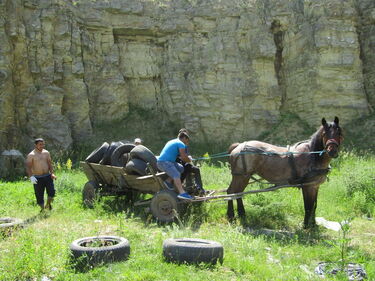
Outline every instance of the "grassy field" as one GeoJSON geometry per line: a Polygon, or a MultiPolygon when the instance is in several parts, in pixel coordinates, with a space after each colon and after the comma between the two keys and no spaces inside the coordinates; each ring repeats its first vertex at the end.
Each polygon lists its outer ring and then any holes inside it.
{"type": "MultiPolygon", "coordinates": [[[[345,250],[344,257],[347,262],[359,263],[365,268],[369,280],[375,280],[375,224],[373,220],[375,213],[374,174],[375,156],[363,156],[350,152],[343,152],[338,159],[333,161],[329,181],[321,186],[316,216],[332,221],[350,220],[348,247],[345,246],[341,231],[337,232],[320,227],[311,231],[302,229],[303,207],[301,192],[297,189],[287,189],[254,195],[247,195],[244,199],[247,216],[246,221],[229,224],[226,218],[226,201],[190,205],[187,213],[179,222],[162,225],[156,222],[145,208],[131,206],[125,197],[103,197],[91,210],[82,206],[81,190],[87,179],[80,169],[70,169],[70,164],[60,164],[56,182],[57,196],[52,211],[41,215],[35,201],[32,187],[29,181],[0,182],[0,217],[13,217],[25,219],[28,223],[25,228],[15,230],[9,235],[2,235],[0,239],[0,280],[40,280],[48,278],[52,280],[322,280],[313,272],[318,263],[325,261],[338,262],[341,257],[341,249],[345,250]],[[132,248],[129,260],[93,268],[87,271],[76,271],[70,261],[69,245],[74,239],[105,234],[118,235],[128,239],[132,248]],[[180,265],[164,262],[162,255],[162,244],[165,239],[183,237],[201,238],[220,242],[224,248],[224,262],[215,266],[199,265],[180,265]]],[[[209,190],[226,188],[230,180],[230,173],[226,163],[219,162],[214,165],[210,163],[203,163],[201,169],[205,188],[209,190]]],[[[330,280],[347,280],[344,275],[326,278],[330,280]]]]}

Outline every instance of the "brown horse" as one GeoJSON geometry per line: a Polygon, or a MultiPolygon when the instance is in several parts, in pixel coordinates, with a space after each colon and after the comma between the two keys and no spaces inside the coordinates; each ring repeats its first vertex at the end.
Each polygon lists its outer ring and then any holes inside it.
{"type": "MultiPolygon", "coordinates": [[[[297,143],[290,148],[274,146],[274,145],[258,141],[251,141],[232,144],[229,149],[230,156],[229,160],[232,174],[232,180],[227,191],[228,194],[238,193],[243,192],[253,174],[256,174],[270,183],[277,185],[283,185],[298,186],[302,188],[305,212],[304,223],[305,228],[311,227],[315,225],[315,212],[317,205],[317,199],[319,186],[325,181],[329,169],[329,164],[332,158],[338,157],[339,147],[343,139],[338,117],[335,118],[333,123],[327,123],[323,117],[322,122],[322,126],[313,134],[309,140],[297,143]]],[[[238,215],[243,218],[245,214],[242,198],[238,198],[237,203],[238,215]]],[[[227,214],[231,221],[234,217],[233,200],[229,200],[227,214]]]]}

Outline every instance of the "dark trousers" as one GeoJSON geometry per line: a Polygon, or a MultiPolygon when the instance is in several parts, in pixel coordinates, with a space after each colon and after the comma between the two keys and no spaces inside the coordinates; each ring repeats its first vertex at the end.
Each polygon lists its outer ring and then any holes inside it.
{"type": "Polygon", "coordinates": [[[34,184],[34,188],[36,199],[38,205],[44,205],[44,195],[45,189],[49,198],[50,196],[51,198],[55,196],[55,190],[53,181],[50,175],[40,177],[36,176],[37,180],[38,180],[37,184],[34,184]]]}
{"type": "Polygon", "coordinates": [[[197,186],[198,189],[203,189],[203,186],[201,178],[200,169],[197,167],[189,163],[183,163],[184,171],[181,175],[181,181],[183,182],[187,176],[191,174],[194,175],[195,182],[197,186]]]}

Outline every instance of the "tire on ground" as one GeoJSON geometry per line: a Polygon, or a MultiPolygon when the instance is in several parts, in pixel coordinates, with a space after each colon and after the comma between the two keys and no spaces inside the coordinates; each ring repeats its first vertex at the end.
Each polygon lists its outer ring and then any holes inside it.
{"type": "Polygon", "coordinates": [[[2,217],[4,218],[0,218],[0,233],[6,233],[10,231],[15,228],[22,227],[24,226],[24,222],[22,219],[16,218],[6,217],[2,217]]]}
{"type": "Polygon", "coordinates": [[[184,212],[186,205],[185,203],[180,201],[177,197],[177,193],[173,191],[169,190],[161,190],[152,197],[150,208],[151,212],[156,219],[161,222],[172,222],[177,216],[181,216],[184,212]]]}
{"type": "Polygon", "coordinates": [[[205,263],[216,264],[218,260],[221,264],[223,261],[223,256],[224,252],[223,247],[220,243],[213,241],[200,239],[190,238],[183,238],[179,239],[166,239],[163,243],[163,255],[167,262],[183,263],[187,263],[192,264],[205,263]]]}
{"type": "Polygon", "coordinates": [[[144,161],[140,159],[134,158],[135,159],[131,159],[126,165],[125,168],[125,172],[128,174],[134,174],[143,176],[147,174],[146,170],[147,168],[147,163],[144,161]]]}
{"type": "Polygon", "coordinates": [[[99,163],[102,158],[103,158],[104,154],[108,148],[109,146],[110,145],[106,142],[104,142],[100,147],[96,149],[92,152],[91,153],[85,160],[86,162],[95,163],[99,163]]]}
{"type": "Polygon", "coordinates": [[[146,147],[142,145],[136,145],[130,152],[130,158],[133,159],[135,158],[140,159],[146,162],[146,163],[150,163],[150,164],[155,171],[157,171],[157,164],[156,166],[157,160],[154,154],[146,147]]]}
{"type": "Polygon", "coordinates": [[[111,165],[114,166],[123,167],[126,165],[128,158],[129,158],[127,154],[133,149],[136,147],[134,146],[136,145],[127,143],[128,144],[123,144],[116,148],[112,154],[111,159],[111,165]]]}
{"type": "Polygon", "coordinates": [[[78,239],[72,242],[70,246],[70,249],[73,259],[77,261],[81,265],[95,265],[126,260],[130,254],[130,245],[127,239],[122,237],[114,236],[98,236],[94,237],[86,237],[78,239]]]}
{"type": "Polygon", "coordinates": [[[82,191],[82,195],[83,203],[86,207],[92,208],[93,207],[98,194],[98,187],[99,187],[97,183],[93,181],[88,181],[84,186],[82,191]]]}
{"type": "Polygon", "coordinates": [[[101,160],[100,160],[99,164],[106,165],[111,165],[111,157],[112,155],[115,150],[116,149],[123,144],[123,143],[119,141],[117,142],[111,142],[111,143],[109,147],[105,152],[101,160]]]}

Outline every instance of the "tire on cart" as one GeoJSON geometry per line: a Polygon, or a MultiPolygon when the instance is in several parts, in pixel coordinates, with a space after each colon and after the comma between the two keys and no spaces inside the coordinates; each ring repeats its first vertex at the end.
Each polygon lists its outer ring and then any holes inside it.
{"type": "Polygon", "coordinates": [[[136,145],[127,143],[121,145],[114,150],[111,156],[111,165],[114,166],[123,167],[125,166],[127,162],[129,157],[128,154],[131,150],[135,148],[135,146],[136,145]]]}
{"type": "Polygon", "coordinates": [[[98,195],[98,187],[99,187],[97,183],[93,181],[88,181],[84,186],[82,192],[83,203],[86,207],[90,208],[94,208],[93,207],[98,195]]]}
{"type": "Polygon", "coordinates": [[[100,147],[96,149],[92,152],[90,154],[85,160],[86,162],[95,163],[99,163],[102,158],[107,150],[109,146],[110,145],[106,142],[104,142],[100,147]]]}
{"type": "Polygon", "coordinates": [[[157,171],[157,160],[153,152],[146,147],[142,145],[136,145],[130,152],[130,158],[132,159],[137,158],[142,160],[146,162],[146,163],[150,163],[150,164],[155,171],[157,171]]]}
{"type": "Polygon", "coordinates": [[[186,204],[180,202],[177,196],[176,192],[169,190],[161,190],[152,197],[150,208],[151,212],[156,219],[161,222],[172,222],[177,216],[181,216],[183,213],[185,208],[184,208],[186,204]]]}
{"type": "Polygon", "coordinates": [[[187,263],[192,264],[205,263],[216,264],[218,260],[222,265],[223,259],[223,252],[224,254],[223,246],[219,243],[214,241],[201,239],[189,238],[183,238],[179,239],[168,239],[164,240],[163,245],[163,255],[166,261],[170,262],[181,263],[187,263]]]}
{"type": "Polygon", "coordinates": [[[86,237],[78,239],[72,242],[70,246],[70,250],[74,261],[77,262],[77,266],[95,265],[102,264],[110,262],[115,262],[125,260],[129,258],[130,252],[130,245],[127,239],[122,237],[114,236],[98,236],[94,237],[86,237]]]}
{"type": "Polygon", "coordinates": [[[100,160],[99,164],[104,165],[111,165],[111,157],[113,153],[119,146],[123,145],[123,143],[119,141],[117,142],[111,142],[110,146],[108,148],[105,152],[101,160],[100,160]]]}
{"type": "Polygon", "coordinates": [[[144,161],[140,159],[134,158],[135,159],[131,159],[126,165],[125,168],[125,172],[128,174],[135,174],[143,176],[147,174],[146,170],[147,166],[147,163],[144,161]]]}

